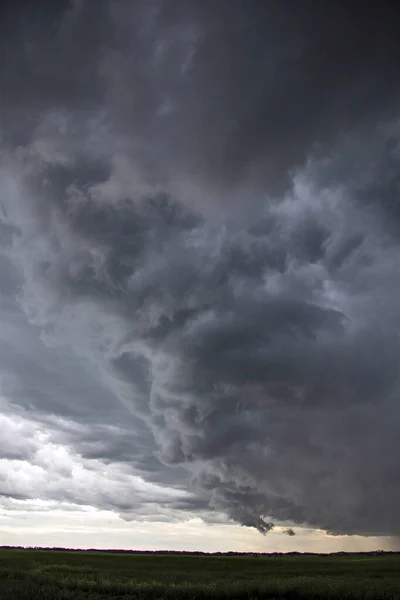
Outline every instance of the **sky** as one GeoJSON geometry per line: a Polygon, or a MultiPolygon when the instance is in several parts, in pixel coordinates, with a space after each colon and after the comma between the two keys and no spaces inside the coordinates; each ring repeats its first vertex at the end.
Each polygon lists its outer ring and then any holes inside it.
{"type": "Polygon", "coordinates": [[[324,2],[285,0],[65,0],[26,2],[1,3],[0,26],[0,545],[271,552],[400,549],[400,206],[399,201],[400,163],[400,34],[394,2],[324,2]]]}

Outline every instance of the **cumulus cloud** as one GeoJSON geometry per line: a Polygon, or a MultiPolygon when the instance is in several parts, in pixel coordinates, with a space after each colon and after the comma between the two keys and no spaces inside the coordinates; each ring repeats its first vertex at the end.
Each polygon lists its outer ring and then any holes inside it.
{"type": "Polygon", "coordinates": [[[10,44],[17,65],[34,64],[29,99],[21,96],[9,70],[3,69],[5,115],[1,173],[3,305],[6,320],[0,331],[6,349],[2,375],[9,404],[29,411],[30,419],[50,424],[56,419],[58,439],[42,452],[34,442],[13,443],[25,426],[14,418],[4,448],[4,493],[14,497],[60,499],[138,514],[149,501],[167,508],[204,511],[209,507],[266,534],[276,521],[311,526],[339,534],[400,535],[398,458],[399,453],[400,263],[398,194],[399,128],[396,118],[398,45],[392,37],[389,8],[383,2],[374,14],[332,7],[323,14],[315,5],[303,9],[292,3],[201,2],[104,2],[92,22],[90,3],[77,3],[57,20],[51,10],[45,14],[52,26],[43,38],[26,16],[26,48],[17,35],[10,44]],[[126,489],[126,464],[137,469],[126,489]],[[26,474],[19,478],[21,456],[26,459],[26,474]],[[55,479],[43,476],[51,460],[55,479]],[[89,493],[83,482],[92,480],[89,493]]]}
{"type": "MultiPolygon", "coordinates": [[[[28,507],[31,500],[44,506],[54,507],[56,502],[61,505],[62,510],[77,509],[81,506],[89,506],[106,510],[114,510],[125,520],[139,520],[143,519],[171,521],[186,518],[191,514],[206,512],[204,504],[191,493],[186,490],[153,483],[145,481],[139,469],[121,456],[120,462],[110,462],[77,452],[77,446],[69,443],[62,423],[53,422],[52,428],[31,420],[23,413],[9,412],[0,416],[0,425],[2,433],[0,448],[0,488],[4,506],[13,508],[12,499],[23,500],[28,507]]],[[[98,431],[99,444],[104,436],[98,431]]],[[[118,429],[114,435],[121,434],[118,429]]],[[[76,429],[73,423],[70,428],[76,429]]]]}

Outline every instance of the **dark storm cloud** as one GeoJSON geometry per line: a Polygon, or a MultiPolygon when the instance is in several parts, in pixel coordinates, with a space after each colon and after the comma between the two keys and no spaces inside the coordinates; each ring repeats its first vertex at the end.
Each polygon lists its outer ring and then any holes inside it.
{"type": "Polygon", "coordinates": [[[87,119],[101,109],[118,137],[119,149],[129,160],[139,162],[147,176],[164,183],[168,180],[186,194],[196,184],[215,199],[227,195],[231,201],[243,181],[254,187],[287,183],[287,170],[303,161],[312,146],[330,141],[338,132],[355,127],[363,128],[372,119],[384,119],[396,113],[399,99],[397,25],[394,3],[382,2],[362,9],[355,3],[324,3],[323,7],[312,2],[277,1],[265,2],[173,0],[169,2],[127,1],[89,2],[21,3],[4,11],[3,27],[2,104],[3,126],[12,138],[27,141],[45,111],[74,110],[80,118],[87,119]]]}
{"type": "Polygon", "coordinates": [[[278,2],[206,2],[139,4],[136,15],[131,9],[131,3],[115,3],[112,13],[120,32],[117,47],[104,62],[102,74],[111,85],[112,95],[108,97],[117,127],[147,141],[139,147],[139,158],[151,172],[161,170],[161,176],[185,178],[187,172],[205,186],[218,183],[231,196],[244,179],[249,185],[268,184],[271,188],[286,179],[288,168],[302,162],[312,146],[329,141],[340,131],[349,127],[362,127],[371,116],[384,118],[396,111],[399,96],[397,70],[399,53],[394,15],[388,3],[383,3],[373,11],[339,3],[325,4],[323,8],[314,3],[278,2]],[[132,37],[132,23],[136,17],[142,25],[132,37]]]}
{"type": "MultiPolygon", "coordinates": [[[[399,456],[400,262],[398,199],[399,137],[397,118],[399,46],[389,3],[357,11],[355,5],[278,2],[98,2],[77,2],[67,9],[58,4],[36,20],[34,7],[11,15],[6,46],[13,61],[2,66],[3,149],[1,174],[4,277],[1,281],[6,322],[3,327],[5,395],[17,406],[74,420],[75,430],[57,426],[61,442],[71,445],[85,461],[134,466],[151,481],[177,487],[170,509],[203,510],[207,505],[265,533],[274,526],[269,519],[318,527],[337,533],[399,534],[399,456]],[[185,473],[196,496],[179,496],[185,473]],[[16,69],[28,76],[16,82],[16,69]]],[[[70,491],[40,483],[42,494],[138,514],[147,501],[145,490],[135,501],[115,483],[117,493],[97,487],[89,499],[76,482],[70,491]]],[[[12,480],[6,491],[32,498],[33,491],[12,480]]],[[[165,501],[158,489],[155,502],[165,501]]]]}

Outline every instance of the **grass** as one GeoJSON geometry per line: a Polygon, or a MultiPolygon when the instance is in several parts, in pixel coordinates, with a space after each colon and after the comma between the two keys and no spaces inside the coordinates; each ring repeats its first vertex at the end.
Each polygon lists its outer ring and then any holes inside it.
{"type": "Polygon", "coordinates": [[[130,599],[181,600],[234,600],[281,599],[294,600],[400,600],[400,555],[394,554],[370,555],[342,555],[320,556],[316,555],[248,556],[228,556],[108,553],[9,549],[0,551],[0,600],[126,600],[130,599]]]}

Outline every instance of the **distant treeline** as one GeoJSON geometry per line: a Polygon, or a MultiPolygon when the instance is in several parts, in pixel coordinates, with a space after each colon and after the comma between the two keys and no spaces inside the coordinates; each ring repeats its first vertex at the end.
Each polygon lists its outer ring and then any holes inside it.
{"type": "Polygon", "coordinates": [[[236,552],[232,551],[226,552],[216,552],[165,550],[145,550],[123,549],[100,549],[96,548],[86,549],[55,547],[23,546],[13,546],[1,545],[0,550],[16,550],[39,551],[64,552],[108,553],[117,554],[137,554],[164,555],[221,556],[254,556],[259,557],[296,556],[320,556],[327,557],[331,556],[335,557],[340,556],[372,556],[399,555],[400,551],[386,551],[382,550],[363,552],[344,552],[344,551],[328,553],[304,552],[299,552],[295,551],[289,552],[236,552]]]}

